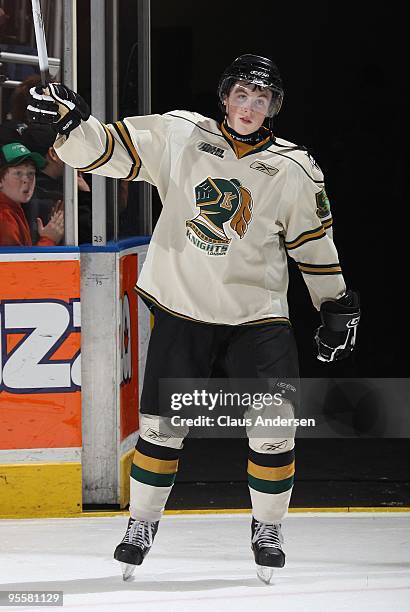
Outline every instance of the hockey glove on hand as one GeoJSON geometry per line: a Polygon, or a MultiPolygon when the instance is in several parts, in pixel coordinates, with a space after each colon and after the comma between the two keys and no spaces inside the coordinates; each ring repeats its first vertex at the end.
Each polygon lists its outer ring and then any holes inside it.
{"type": "Polygon", "coordinates": [[[64,85],[50,82],[44,90],[41,86],[34,87],[30,89],[29,105],[27,107],[27,113],[30,121],[46,124],[52,124],[56,131],[60,134],[67,135],[80,124],[82,120],[86,121],[90,115],[90,110],[88,105],[79,94],[71,90],[64,85]]]}
{"type": "Polygon", "coordinates": [[[359,295],[350,289],[344,296],[334,301],[327,301],[322,303],[320,311],[322,325],[316,330],[315,340],[317,345],[318,353],[317,358],[321,361],[330,362],[346,358],[350,355],[353,350],[355,343],[357,327],[360,319],[360,306],[359,295]]]}

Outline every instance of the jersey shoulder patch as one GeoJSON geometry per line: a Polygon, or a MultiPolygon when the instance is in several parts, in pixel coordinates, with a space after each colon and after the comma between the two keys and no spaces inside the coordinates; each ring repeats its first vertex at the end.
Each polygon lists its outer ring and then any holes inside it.
{"type": "Polygon", "coordinates": [[[324,186],[320,191],[315,194],[316,202],[317,206],[316,213],[319,218],[322,219],[329,216],[331,212],[330,209],[330,203],[324,186]]]}

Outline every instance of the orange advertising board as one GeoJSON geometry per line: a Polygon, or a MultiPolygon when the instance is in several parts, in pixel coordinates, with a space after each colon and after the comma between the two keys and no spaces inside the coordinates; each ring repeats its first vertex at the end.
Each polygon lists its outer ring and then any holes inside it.
{"type": "Polygon", "coordinates": [[[23,260],[21,256],[0,263],[0,450],[19,449],[81,447],[81,371],[80,338],[81,324],[80,301],[80,259],[68,255],[55,253],[50,259],[38,256],[23,260]]]}
{"type": "Polygon", "coordinates": [[[132,253],[120,257],[120,298],[121,302],[120,315],[120,359],[121,363],[120,370],[120,437],[121,441],[138,429],[139,387],[139,365],[138,352],[139,348],[138,335],[138,297],[134,289],[138,274],[138,253],[132,253]]]}

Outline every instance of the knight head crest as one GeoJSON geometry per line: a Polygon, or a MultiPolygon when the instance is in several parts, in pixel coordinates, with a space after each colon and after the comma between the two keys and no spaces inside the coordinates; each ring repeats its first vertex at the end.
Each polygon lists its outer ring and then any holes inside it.
{"type": "Polygon", "coordinates": [[[201,212],[195,218],[186,222],[188,239],[196,246],[208,254],[226,254],[227,248],[231,241],[224,230],[224,224],[228,222],[232,230],[241,238],[245,235],[252,218],[253,201],[250,191],[241,185],[237,179],[213,178],[209,177],[195,187],[195,201],[201,212]]]}

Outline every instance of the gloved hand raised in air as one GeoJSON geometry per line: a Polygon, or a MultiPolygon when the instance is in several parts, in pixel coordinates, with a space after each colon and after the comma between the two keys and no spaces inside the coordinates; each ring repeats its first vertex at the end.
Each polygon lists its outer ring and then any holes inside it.
{"type": "Polygon", "coordinates": [[[359,295],[352,290],[348,290],[345,295],[337,300],[331,301],[326,301],[321,304],[320,312],[322,324],[316,331],[315,339],[318,350],[318,354],[317,358],[321,361],[330,362],[346,358],[350,355],[353,350],[355,343],[357,327],[360,319],[360,306],[359,295]]]}
{"type": "Polygon", "coordinates": [[[27,107],[27,113],[30,121],[45,124],[52,124],[58,133],[63,135],[67,135],[81,123],[81,120],[87,120],[90,115],[90,110],[88,105],[80,95],[66,87],[65,85],[56,83],[49,83],[46,88],[39,86],[31,88],[29,92],[29,104],[27,107]]]}

